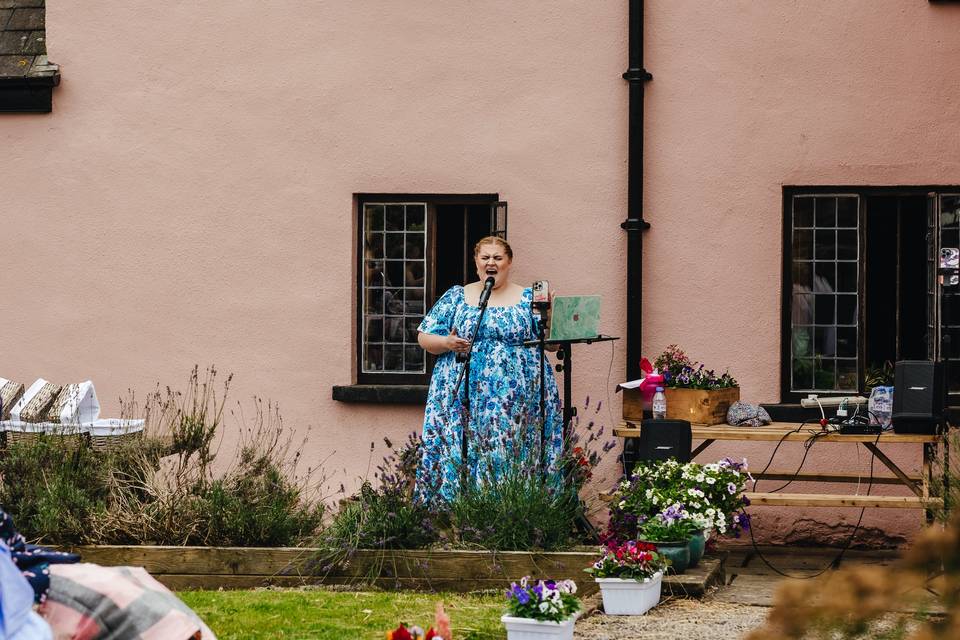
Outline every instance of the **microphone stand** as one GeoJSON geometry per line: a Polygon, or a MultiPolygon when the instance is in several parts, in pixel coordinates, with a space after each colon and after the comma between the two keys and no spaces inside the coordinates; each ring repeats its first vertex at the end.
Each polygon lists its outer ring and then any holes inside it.
{"type": "Polygon", "coordinates": [[[546,483],[546,438],[545,393],[545,342],[546,308],[548,303],[533,303],[538,313],[537,331],[538,337],[539,363],[539,406],[540,428],[540,450],[539,463],[542,480],[546,483]]]}
{"type": "Polygon", "coordinates": [[[458,396],[461,382],[465,382],[465,391],[463,405],[464,409],[461,414],[462,429],[461,442],[461,491],[465,485],[467,478],[468,438],[471,409],[470,392],[470,370],[474,345],[481,329],[484,315],[487,308],[490,293],[494,280],[492,276],[487,279],[484,290],[481,294],[479,307],[480,311],[476,328],[470,342],[470,347],[466,354],[457,354],[456,359],[460,362],[462,357],[463,364],[456,382],[454,392],[454,397],[458,396]]]}

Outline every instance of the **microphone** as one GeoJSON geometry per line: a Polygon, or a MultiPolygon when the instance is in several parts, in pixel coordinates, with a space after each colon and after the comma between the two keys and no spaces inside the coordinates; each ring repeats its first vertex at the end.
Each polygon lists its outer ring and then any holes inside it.
{"type": "Polygon", "coordinates": [[[495,283],[495,279],[493,276],[489,276],[485,281],[483,290],[480,296],[479,301],[479,305],[481,308],[486,306],[491,293],[493,287],[495,283]]]}

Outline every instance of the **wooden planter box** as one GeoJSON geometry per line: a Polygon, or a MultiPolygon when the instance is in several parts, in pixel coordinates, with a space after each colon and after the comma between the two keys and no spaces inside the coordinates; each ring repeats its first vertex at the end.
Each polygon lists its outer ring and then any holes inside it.
{"type": "Polygon", "coordinates": [[[667,419],[687,420],[693,424],[713,425],[725,423],[729,406],[740,399],[740,391],[738,387],[713,390],[670,388],[665,390],[667,405],[667,419]]]}
{"type": "MultiPolygon", "coordinates": [[[[147,546],[94,546],[71,547],[84,561],[109,566],[142,566],[162,583],[173,590],[196,589],[247,589],[271,585],[291,587],[307,584],[344,585],[360,588],[370,585],[386,589],[403,589],[462,592],[484,590],[502,591],[509,583],[527,575],[535,578],[572,578],[585,596],[596,592],[598,587],[582,570],[597,559],[597,551],[544,552],[540,553],[448,550],[360,550],[347,564],[325,568],[317,559],[320,550],[315,548],[258,548],[147,546]]],[[[721,556],[707,559],[701,568],[664,579],[664,590],[675,595],[700,597],[710,585],[723,581],[723,560],[721,556]]]]}
{"type": "MultiPolygon", "coordinates": [[[[667,419],[686,420],[693,424],[710,425],[725,423],[729,406],[740,399],[740,391],[738,387],[713,390],[666,388],[667,419]]],[[[641,395],[637,390],[624,390],[623,405],[623,416],[625,420],[640,421],[643,417],[643,407],[641,395]]]]}

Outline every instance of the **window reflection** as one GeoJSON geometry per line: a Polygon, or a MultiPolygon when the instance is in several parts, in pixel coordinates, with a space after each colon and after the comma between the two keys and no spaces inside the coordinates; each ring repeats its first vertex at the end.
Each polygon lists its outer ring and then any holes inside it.
{"type": "Polygon", "coordinates": [[[425,361],[422,350],[417,343],[417,327],[424,313],[426,262],[426,205],[419,203],[364,203],[362,227],[364,236],[363,287],[363,316],[361,324],[363,351],[363,372],[425,373],[425,361]]]}

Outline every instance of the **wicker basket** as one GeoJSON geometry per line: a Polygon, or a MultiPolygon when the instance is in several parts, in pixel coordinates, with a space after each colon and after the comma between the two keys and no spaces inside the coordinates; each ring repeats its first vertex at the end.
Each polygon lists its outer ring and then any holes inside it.
{"type": "Polygon", "coordinates": [[[114,451],[129,445],[143,437],[144,420],[108,419],[103,419],[84,426],[89,437],[92,448],[97,451],[114,451]]]}
{"type": "Polygon", "coordinates": [[[5,422],[4,427],[4,447],[19,443],[34,443],[43,438],[54,438],[57,446],[72,449],[79,447],[87,437],[83,429],[78,426],[68,426],[49,423],[39,423],[5,422]]]}
{"type": "Polygon", "coordinates": [[[50,406],[60,391],[62,387],[38,378],[28,390],[26,390],[18,403],[11,410],[11,419],[31,423],[42,423],[45,419],[50,406]]]}
{"type": "Polygon", "coordinates": [[[11,409],[17,403],[24,393],[25,389],[23,384],[0,378],[0,420],[7,420],[11,409]]]}

